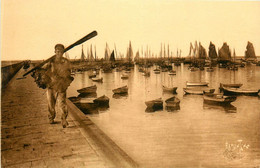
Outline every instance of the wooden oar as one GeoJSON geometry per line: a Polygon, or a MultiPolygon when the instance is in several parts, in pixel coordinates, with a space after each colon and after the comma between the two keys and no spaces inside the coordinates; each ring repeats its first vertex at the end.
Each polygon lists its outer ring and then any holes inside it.
{"type": "MultiPolygon", "coordinates": [[[[64,53],[65,52],[78,45],[81,44],[86,41],[96,36],[98,34],[96,33],[98,32],[94,31],[90,33],[74,43],[64,49],[64,53]]],[[[41,67],[48,62],[55,58],[55,55],[53,55],[53,56],[42,62],[36,66],[35,67],[24,74],[23,73],[23,77],[24,77],[35,70],[41,67]]]]}

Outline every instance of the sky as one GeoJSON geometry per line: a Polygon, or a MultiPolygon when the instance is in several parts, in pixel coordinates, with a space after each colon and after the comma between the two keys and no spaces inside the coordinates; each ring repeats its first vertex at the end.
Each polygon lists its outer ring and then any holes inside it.
{"type": "MultiPolygon", "coordinates": [[[[116,46],[116,51],[126,55],[126,51],[130,40],[132,45],[134,53],[143,49],[145,51],[147,47],[154,53],[158,55],[162,44],[167,48],[168,44],[171,51],[175,57],[178,49],[181,50],[181,56],[186,56],[189,54],[190,42],[194,43],[197,39],[207,51],[211,40],[216,46],[216,48],[221,48],[223,42],[227,42],[231,50],[235,50],[237,56],[243,56],[246,49],[247,41],[252,42],[257,56],[260,56],[260,1],[205,1],[185,0],[183,1],[169,0],[75,0],[1,0],[1,60],[26,60],[24,59],[39,60],[46,59],[54,54],[54,44],[61,43],[68,46],[94,30],[96,30],[98,35],[82,44],[85,55],[91,44],[96,47],[97,56],[100,58],[104,57],[106,42],[112,51],[116,46]]],[[[81,56],[82,45],[79,45],[68,51],[69,57],[74,59],[81,56]]]]}

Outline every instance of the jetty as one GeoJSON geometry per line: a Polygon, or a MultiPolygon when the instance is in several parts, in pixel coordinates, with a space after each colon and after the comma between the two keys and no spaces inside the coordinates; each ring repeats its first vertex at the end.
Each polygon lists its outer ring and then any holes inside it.
{"type": "Polygon", "coordinates": [[[85,115],[69,100],[67,99],[69,113],[68,120],[69,125],[66,129],[61,127],[61,115],[58,111],[54,124],[49,124],[48,117],[47,102],[45,90],[38,88],[30,75],[23,79],[17,80],[25,73],[25,69],[21,68],[8,83],[2,91],[1,100],[1,155],[1,167],[90,167],[96,168],[103,167],[113,168],[122,167],[138,167],[138,164],[133,160],[85,115]]]}

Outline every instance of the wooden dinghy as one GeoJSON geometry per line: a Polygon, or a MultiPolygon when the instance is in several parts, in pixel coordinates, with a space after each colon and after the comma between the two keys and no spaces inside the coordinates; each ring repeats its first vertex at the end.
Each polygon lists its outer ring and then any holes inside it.
{"type": "Polygon", "coordinates": [[[121,94],[128,93],[128,88],[126,84],[125,86],[117,88],[112,90],[114,94],[121,94]]]}
{"type": "Polygon", "coordinates": [[[153,70],[155,74],[160,74],[160,69],[157,68],[153,70]]]}
{"type": "Polygon", "coordinates": [[[163,85],[162,84],[163,91],[166,92],[170,92],[174,94],[177,94],[176,89],[177,91],[177,87],[167,87],[163,85]]]}
{"type": "Polygon", "coordinates": [[[183,88],[184,93],[186,94],[190,94],[203,95],[205,93],[214,93],[215,89],[206,87],[192,87],[188,88],[183,88]]]}
{"type": "Polygon", "coordinates": [[[148,77],[150,77],[150,72],[146,71],[145,71],[141,73],[143,74],[141,75],[148,77]]]}
{"type": "Polygon", "coordinates": [[[191,72],[196,71],[200,68],[194,67],[190,67],[188,68],[191,72]]]}
{"type": "Polygon", "coordinates": [[[163,109],[163,102],[162,98],[159,98],[154,100],[148,101],[145,102],[145,103],[147,107],[146,110],[146,112],[152,112],[163,109]]]}
{"type": "Polygon", "coordinates": [[[96,76],[96,74],[90,74],[89,76],[90,80],[91,78],[95,78],[96,76]]]}
{"type": "Polygon", "coordinates": [[[99,107],[109,107],[109,98],[106,96],[104,95],[98,98],[93,100],[94,103],[99,107]]]}
{"type": "Polygon", "coordinates": [[[98,113],[97,106],[93,101],[94,100],[89,98],[85,99],[78,97],[70,97],[69,99],[85,114],[94,114],[98,113]]]}
{"type": "Polygon", "coordinates": [[[208,72],[213,72],[215,70],[211,67],[209,67],[205,70],[208,72]]]}
{"type": "Polygon", "coordinates": [[[103,82],[103,77],[96,77],[91,79],[93,80],[91,81],[98,82],[103,82]]]}
{"type": "Polygon", "coordinates": [[[176,75],[176,71],[174,70],[170,70],[168,73],[168,75],[176,75]]]}
{"type": "Polygon", "coordinates": [[[97,89],[97,86],[96,85],[92,85],[92,86],[87,87],[77,90],[77,92],[82,94],[82,93],[86,94],[87,93],[96,93],[97,89]]]}
{"type": "Polygon", "coordinates": [[[224,87],[239,88],[244,84],[239,83],[235,84],[229,84],[225,83],[227,84],[221,83],[220,84],[220,88],[222,89],[224,87]]]}
{"type": "Polygon", "coordinates": [[[166,110],[169,111],[180,110],[180,100],[176,97],[174,96],[165,100],[166,106],[166,110]]]}
{"type": "Polygon", "coordinates": [[[225,96],[222,94],[216,94],[206,93],[203,95],[204,103],[215,104],[220,104],[218,105],[230,104],[230,103],[235,101],[237,98],[234,96],[225,96]]]}
{"type": "Polygon", "coordinates": [[[186,82],[186,86],[188,87],[199,86],[208,86],[208,83],[206,82],[186,82]]]}
{"type": "Polygon", "coordinates": [[[129,77],[129,75],[127,74],[122,74],[121,77],[121,79],[128,79],[129,77]]]}
{"type": "Polygon", "coordinates": [[[253,96],[257,96],[259,94],[260,90],[260,89],[249,89],[239,88],[223,87],[224,94],[227,95],[244,95],[253,96]]]}

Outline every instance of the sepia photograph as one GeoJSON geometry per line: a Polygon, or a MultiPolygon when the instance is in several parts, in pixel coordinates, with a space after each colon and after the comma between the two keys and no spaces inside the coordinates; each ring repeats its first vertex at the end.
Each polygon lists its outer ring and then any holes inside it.
{"type": "Polygon", "coordinates": [[[260,1],[216,0],[74,0],[1,0],[1,167],[6,168],[212,168],[260,168],[260,1]]]}

